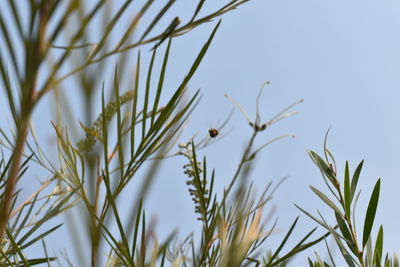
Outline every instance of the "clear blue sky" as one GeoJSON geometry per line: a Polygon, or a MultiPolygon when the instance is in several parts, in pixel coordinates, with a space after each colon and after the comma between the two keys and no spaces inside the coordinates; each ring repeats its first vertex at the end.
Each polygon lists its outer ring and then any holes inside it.
{"type": "MultiPolygon", "coordinates": [[[[260,188],[271,180],[278,181],[286,175],[291,176],[275,194],[276,214],[279,218],[279,228],[285,231],[300,212],[292,205],[295,203],[315,213],[318,208],[333,224],[333,216],[312,193],[308,186],[312,185],[326,191],[318,170],[308,157],[307,150],[311,149],[321,153],[324,136],[327,129],[332,126],[328,142],[329,147],[336,157],[340,175],[347,159],[352,169],[364,158],[365,162],[360,182],[362,195],[359,205],[359,221],[363,220],[368,198],[378,177],[382,178],[381,194],[376,223],[385,225],[385,252],[391,253],[397,249],[400,232],[398,228],[400,218],[395,208],[400,199],[397,192],[400,185],[398,166],[400,143],[399,105],[400,65],[400,2],[363,0],[345,1],[290,0],[276,1],[253,0],[238,9],[224,16],[219,30],[199,70],[190,84],[191,89],[201,88],[203,98],[194,115],[187,130],[187,137],[196,132],[206,133],[208,129],[228,114],[233,105],[224,96],[225,92],[240,102],[247,112],[254,116],[256,98],[260,85],[267,80],[271,82],[262,98],[262,117],[266,120],[291,103],[302,98],[306,101],[293,109],[300,113],[275,125],[257,139],[260,145],[276,136],[287,133],[296,133],[296,139],[286,139],[273,144],[261,153],[252,176],[260,188]]],[[[183,238],[197,227],[193,212],[193,206],[189,199],[182,167],[184,158],[177,158],[168,162],[160,172],[147,205],[150,213],[158,216],[158,231],[162,237],[177,227],[181,229],[179,234],[183,238]]],[[[251,129],[237,109],[227,128],[232,129],[226,137],[199,154],[207,156],[209,166],[216,168],[216,187],[222,188],[233,174],[246,140],[250,137],[251,129]]],[[[169,66],[171,71],[166,85],[174,86],[182,79],[194,55],[205,41],[216,22],[207,25],[174,40],[172,53],[175,57],[169,66]],[[175,73],[173,69],[181,70],[175,73]]],[[[297,232],[297,238],[314,227],[315,223],[302,214],[297,232]]],[[[43,120],[43,112],[49,112],[48,104],[44,101],[39,107],[34,117],[39,125],[49,126],[48,120],[43,120]]],[[[180,1],[169,18],[186,13],[191,1],[180,1]]],[[[304,257],[300,257],[292,264],[299,266],[306,261],[304,257]]],[[[315,247],[316,251],[322,256],[326,255],[324,247],[315,247]]],[[[148,61],[151,54],[143,50],[144,59],[148,61]]],[[[207,7],[208,11],[222,4],[215,3],[207,7]]],[[[312,249],[302,255],[313,256],[312,249]]],[[[274,240],[280,240],[283,235],[277,235],[274,240]]],[[[75,118],[82,118],[82,114],[75,114],[75,118]]],[[[49,243],[58,241],[49,237],[49,243]]],[[[127,195],[127,207],[131,198],[127,195]]],[[[7,120],[1,119],[2,126],[7,120]]],[[[50,127],[45,132],[51,133],[50,127]]]]}

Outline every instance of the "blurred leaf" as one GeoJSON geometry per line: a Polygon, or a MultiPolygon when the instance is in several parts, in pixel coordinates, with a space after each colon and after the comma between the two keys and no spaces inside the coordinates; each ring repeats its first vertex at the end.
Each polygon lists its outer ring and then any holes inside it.
{"type": "Polygon", "coordinates": [[[395,253],[394,252],[393,259],[393,267],[400,267],[398,255],[395,253]]]}
{"type": "Polygon", "coordinates": [[[171,38],[168,43],[167,49],[166,49],[163,62],[162,67],[160,74],[157,91],[155,98],[151,115],[151,125],[155,124],[154,123],[154,121],[158,108],[158,106],[162,90],[165,76],[167,64],[169,56],[169,53],[171,45],[171,38]]]}
{"type": "Polygon", "coordinates": [[[148,109],[149,101],[149,97],[151,78],[153,68],[154,60],[156,55],[157,49],[154,49],[152,55],[148,71],[146,83],[145,97],[144,100],[142,116],[143,116],[142,121],[142,139],[144,139],[146,131],[147,110],[148,109]]]}
{"type": "Polygon", "coordinates": [[[137,107],[138,93],[139,87],[140,67],[140,50],[138,53],[137,59],[136,70],[135,81],[135,85],[133,93],[133,101],[131,115],[131,121],[130,142],[131,148],[130,150],[131,154],[131,158],[134,158],[135,150],[135,133],[136,117],[137,107]]]}

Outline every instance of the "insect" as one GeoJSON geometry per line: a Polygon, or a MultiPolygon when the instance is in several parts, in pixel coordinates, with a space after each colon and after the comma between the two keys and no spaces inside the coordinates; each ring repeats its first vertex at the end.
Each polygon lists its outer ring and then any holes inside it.
{"type": "Polygon", "coordinates": [[[212,129],[208,129],[210,130],[208,131],[211,138],[215,138],[218,134],[219,136],[219,131],[217,129],[213,128],[210,128],[212,129]]]}

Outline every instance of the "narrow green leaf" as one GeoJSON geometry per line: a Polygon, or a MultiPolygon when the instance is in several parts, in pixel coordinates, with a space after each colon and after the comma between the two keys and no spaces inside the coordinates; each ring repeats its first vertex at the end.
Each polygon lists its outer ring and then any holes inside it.
{"type": "MultiPolygon", "coordinates": [[[[51,85],[54,81],[55,77],[62,66],[69,57],[71,52],[71,48],[76,42],[80,40],[86,31],[87,27],[95,16],[101,9],[107,1],[99,1],[83,19],[81,24],[80,24],[76,33],[70,38],[67,50],[60,56],[58,61],[53,65],[52,69],[51,74],[46,77],[48,77],[43,86],[38,92],[37,98],[39,99],[46,93],[52,89],[51,85]]],[[[34,16],[32,16],[31,19],[29,32],[34,32],[33,29],[34,25],[36,25],[34,16]]]]}
{"type": "Polygon", "coordinates": [[[145,4],[144,3],[139,11],[138,11],[123,35],[123,36],[120,40],[116,46],[115,50],[117,50],[121,48],[128,40],[130,36],[131,36],[139,22],[143,16],[154,2],[154,0],[147,0],[145,4]]]}
{"type": "Polygon", "coordinates": [[[16,55],[16,46],[13,42],[13,40],[14,40],[10,34],[11,27],[7,26],[8,25],[9,25],[5,20],[0,12],[0,26],[1,32],[5,42],[6,46],[2,48],[2,49],[6,49],[4,48],[7,47],[8,51],[7,55],[10,57],[13,69],[15,73],[19,79],[21,78],[19,69],[18,62],[16,55]]]}
{"type": "Polygon", "coordinates": [[[14,234],[15,237],[18,237],[19,234],[27,223],[29,219],[35,205],[38,197],[38,195],[35,195],[35,196],[31,203],[29,208],[22,221],[15,231],[14,234]]]}
{"type": "Polygon", "coordinates": [[[140,52],[139,50],[137,59],[136,70],[135,80],[134,97],[132,106],[131,123],[130,139],[131,149],[131,159],[134,159],[135,149],[135,131],[137,106],[138,94],[139,81],[140,73],[140,52]]]}
{"type": "Polygon", "coordinates": [[[383,226],[381,225],[379,229],[375,245],[374,252],[374,259],[373,263],[376,264],[380,264],[382,258],[383,248],[383,237],[384,239],[383,232],[383,226]]]}
{"type": "MultiPolygon", "coordinates": [[[[108,132],[107,125],[106,110],[104,92],[104,83],[103,81],[102,90],[101,102],[102,104],[102,110],[101,114],[102,118],[101,120],[102,126],[103,148],[104,165],[106,173],[105,174],[106,177],[109,177],[109,171],[108,152],[108,132]]],[[[104,179],[106,179],[105,176],[104,179]]]]}
{"type": "MultiPolygon", "coordinates": [[[[19,106],[18,101],[16,106],[16,102],[14,99],[14,91],[11,85],[10,80],[9,74],[4,65],[3,64],[4,61],[2,56],[0,52],[0,69],[1,75],[3,82],[4,88],[6,92],[7,96],[7,99],[11,114],[13,118],[15,124],[18,126],[18,115],[16,107],[17,106],[19,106]]],[[[6,137],[4,133],[2,133],[8,143],[10,143],[8,138],[6,137]]],[[[11,146],[13,146],[13,143],[11,143],[11,146]]]]}
{"type": "Polygon", "coordinates": [[[349,267],[354,267],[356,266],[354,262],[355,262],[354,260],[348,252],[344,245],[341,241],[339,236],[331,227],[330,229],[331,233],[335,240],[337,244],[339,249],[349,267]]]}
{"type": "Polygon", "coordinates": [[[268,265],[272,264],[273,260],[277,257],[282,249],[286,243],[291,234],[295,227],[298,221],[299,217],[297,217],[292,224],[289,230],[284,238],[278,248],[269,260],[268,265]]]}
{"type": "Polygon", "coordinates": [[[205,3],[205,0],[199,0],[199,2],[193,15],[190,21],[191,21],[191,22],[195,20],[196,17],[202,8],[204,3],[205,3]]]}
{"type": "Polygon", "coordinates": [[[313,151],[309,151],[309,154],[314,163],[317,165],[324,175],[326,175],[326,176],[332,184],[336,187],[337,184],[336,177],[335,173],[333,171],[319,155],[313,151]]]}
{"type": "Polygon", "coordinates": [[[372,266],[373,260],[373,256],[372,241],[372,237],[370,237],[367,242],[366,247],[366,249],[364,249],[364,259],[366,266],[372,266]]]}
{"type": "Polygon", "coordinates": [[[353,199],[356,191],[357,185],[362,168],[363,164],[364,161],[362,160],[357,167],[353,175],[351,182],[351,203],[353,199]]]}
{"type": "Polygon", "coordinates": [[[366,244],[370,236],[370,235],[375,217],[379,198],[380,190],[380,179],[378,179],[371,196],[367,210],[366,215],[364,222],[363,239],[363,246],[364,248],[366,244]]]}
{"type": "Polygon", "coordinates": [[[114,252],[123,265],[121,266],[131,266],[131,262],[130,264],[127,260],[127,256],[126,254],[122,254],[120,253],[125,253],[124,249],[121,249],[120,247],[120,243],[115,239],[114,234],[110,232],[104,224],[102,224],[102,226],[105,232],[104,236],[106,241],[114,252]]]}
{"type": "Polygon", "coordinates": [[[140,219],[142,211],[142,208],[143,200],[140,200],[140,201],[137,212],[136,217],[136,219],[134,229],[134,234],[132,242],[132,249],[131,253],[132,257],[135,257],[136,250],[137,244],[137,240],[138,232],[140,224],[140,219]]]}
{"type": "Polygon", "coordinates": [[[170,39],[165,53],[161,71],[160,74],[157,91],[156,96],[154,102],[153,109],[151,115],[151,125],[153,125],[156,114],[158,107],[159,102],[163,86],[166,70],[169,54],[170,49],[171,45],[171,40],[173,39],[170,39]]]}
{"type": "Polygon", "coordinates": [[[55,257],[47,257],[45,258],[30,259],[28,260],[29,266],[40,265],[38,264],[49,263],[50,261],[54,261],[58,259],[55,257]]]}
{"type": "Polygon", "coordinates": [[[40,240],[42,241],[42,244],[46,259],[45,257],[46,260],[47,258],[47,266],[50,267],[51,267],[50,259],[48,255],[48,252],[46,244],[44,240],[45,239],[40,240]]]}
{"type": "Polygon", "coordinates": [[[341,216],[335,212],[335,216],[338,223],[339,228],[348,246],[352,252],[356,255],[357,255],[357,251],[354,245],[354,241],[351,235],[350,231],[345,222],[341,216]]]}
{"type": "Polygon", "coordinates": [[[344,217],[341,211],[326,195],[316,188],[312,186],[310,186],[311,190],[323,201],[336,212],[343,218],[344,217]]]}
{"type": "Polygon", "coordinates": [[[115,66],[114,81],[114,87],[116,100],[117,118],[117,143],[119,159],[120,177],[121,181],[123,179],[124,175],[124,147],[122,141],[123,136],[122,138],[123,131],[122,126],[121,111],[121,107],[119,91],[118,72],[117,65],[115,66]]]}
{"type": "Polygon", "coordinates": [[[177,0],[168,0],[165,4],[165,5],[160,11],[154,18],[141,37],[139,42],[142,42],[144,39],[150,32],[159,21],[175,2],[177,0]]]}
{"type": "Polygon", "coordinates": [[[129,263],[133,265],[133,258],[129,253],[129,244],[127,240],[127,237],[120,218],[118,210],[115,203],[115,198],[111,191],[110,182],[109,176],[108,176],[103,172],[102,174],[104,178],[104,183],[106,187],[107,193],[107,198],[108,202],[111,206],[112,210],[113,211],[115,220],[116,220],[119,233],[122,240],[122,247],[121,245],[117,246],[117,248],[125,257],[129,262],[129,263]]]}
{"type": "Polygon", "coordinates": [[[13,14],[11,17],[14,19],[15,23],[16,24],[20,39],[22,40],[24,39],[24,35],[23,30],[21,23],[20,15],[18,11],[22,11],[16,7],[15,2],[14,0],[8,0],[8,2],[11,8],[13,14]]]}
{"type": "Polygon", "coordinates": [[[344,180],[344,205],[345,213],[347,218],[350,219],[351,213],[351,197],[350,178],[348,161],[346,161],[345,171],[344,180]]]}
{"type": "Polygon", "coordinates": [[[30,246],[38,241],[43,239],[43,238],[51,233],[63,225],[63,223],[62,223],[48,230],[34,238],[28,242],[24,244],[18,244],[20,245],[20,249],[24,249],[30,247],[30,246]]]}
{"type": "Polygon", "coordinates": [[[297,208],[313,220],[328,230],[329,230],[329,228],[324,222],[320,220],[316,217],[314,216],[310,213],[303,209],[299,206],[295,204],[294,204],[297,208]]]}
{"type": "Polygon", "coordinates": [[[117,23],[119,19],[123,17],[123,13],[127,10],[128,6],[131,4],[132,0],[126,0],[124,4],[122,5],[114,16],[110,21],[106,27],[103,35],[101,39],[97,44],[95,48],[91,53],[89,59],[88,57],[88,61],[92,60],[96,55],[103,47],[104,46],[109,35],[112,31],[114,27],[117,23]]]}
{"type": "Polygon", "coordinates": [[[160,265],[160,267],[164,267],[165,258],[166,254],[166,248],[163,249],[162,257],[160,265]]]}
{"type": "MultiPolygon", "coordinates": [[[[40,220],[36,221],[36,222],[28,232],[24,234],[24,236],[19,239],[17,243],[22,244],[30,236],[42,225],[50,219],[64,211],[66,207],[65,206],[69,200],[72,196],[75,196],[77,189],[78,188],[76,188],[69,192],[69,194],[60,201],[41,218],[40,220]]],[[[20,225],[24,225],[26,224],[22,224],[20,225]]]]}
{"type": "MultiPolygon", "coordinates": [[[[328,252],[329,258],[331,261],[334,267],[336,267],[336,265],[332,255],[331,250],[329,247],[326,239],[324,239],[325,244],[328,252]]],[[[325,262],[324,261],[325,266],[331,266],[329,265],[325,262]]]]}
{"type": "MultiPolygon", "coordinates": [[[[58,36],[62,31],[62,29],[66,27],[68,24],[67,22],[73,12],[79,8],[79,4],[78,6],[75,1],[70,1],[69,5],[65,8],[63,13],[58,20],[58,22],[54,24],[54,30],[47,36],[49,36],[48,41],[49,44],[53,44],[58,36]]],[[[47,49],[52,48],[49,45],[47,49]]]]}
{"type": "Polygon", "coordinates": [[[138,254],[139,260],[140,261],[139,264],[141,266],[145,266],[146,250],[146,219],[145,212],[143,212],[142,223],[141,243],[141,248],[139,256],[138,254]]]}
{"type": "Polygon", "coordinates": [[[330,232],[329,232],[321,237],[313,241],[303,244],[315,231],[318,228],[316,227],[313,229],[303,237],[301,241],[294,246],[289,252],[284,255],[280,257],[274,262],[270,265],[273,266],[279,266],[278,264],[282,262],[287,261],[291,258],[294,257],[302,251],[318,243],[323,240],[328,236],[330,235],[330,232]]]}
{"type": "Polygon", "coordinates": [[[216,32],[220,25],[221,21],[219,21],[213,30],[210,36],[207,41],[203,46],[192,65],[188,73],[165,107],[156,121],[153,127],[149,131],[148,135],[151,135],[156,129],[160,129],[165,123],[168,119],[171,114],[182,96],[183,93],[186,88],[188,83],[196,71],[209,47],[214,37],[216,32]]]}
{"type": "Polygon", "coordinates": [[[26,265],[24,266],[29,266],[29,265],[26,258],[25,257],[23,252],[17,242],[16,243],[14,238],[7,228],[5,229],[6,233],[6,234],[11,244],[13,251],[16,251],[19,256],[24,264],[26,265]]]}
{"type": "Polygon", "coordinates": [[[154,49],[149,67],[147,76],[146,85],[145,97],[143,106],[142,117],[142,139],[146,138],[145,137],[146,129],[147,113],[149,102],[149,95],[151,82],[151,78],[154,61],[157,49],[154,49]]]}

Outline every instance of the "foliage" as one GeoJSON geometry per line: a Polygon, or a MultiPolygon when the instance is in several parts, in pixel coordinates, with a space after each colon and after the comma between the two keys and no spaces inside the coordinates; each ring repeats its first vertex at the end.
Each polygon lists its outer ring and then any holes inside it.
{"type": "MultiPolygon", "coordinates": [[[[320,170],[325,183],[333,197],[330,197],[315,187],[310,186],[311,190],[332,210],[335,216],[335,226],[330,225],[327,218],[318,211],[319,217],[313,215],[298,206],[299,209],[328,231],[333,237],[340,252],[348,266],[399,266],[396,253],[391,258],[387,253],[384,257],[383,250],[383,227],[381,224],[375,242],[373,246],[372,226],[373,226],[378,205],[381,180],[378,179],[371,194],[365,216],[361,243],[358,236],[362,236],[356,231],[356,205],[361,193],[357,188],[363,165],[363,160],[359,163],[352,176],[350,176],[350,171],[349,164],[346,160],[345,171],[342,181],[338,178],[336,162],[331,152],[327,149],[326,143],[329,130],[325,138],[324,153],[324,157],[319,156],[316,152],[310,150],[309,154],[312,160],[320,170]]],[[[316,261],[308,260],[310,266],[337,266],[332,256],[331,249],[327,244],[327,249],[331,259],[331,264],[324,261],[316,254],[316,261]]]]}
{"type": "MultiPolygon", "coordinates": [[[[383,257],[383,226],[379,228],[374,247],[372,243],[372,232],[380,191],[380,179],[376,184],[371,196],[365,217],[362,242],[358,241],[355,226],[355,207],[358,198],[357,187],[363,163],[359,164],[351,179],[348,162],[346,163],[343,187],[337,176],[336,164],[331,153],[324,147],[325,160],[311,150],[310,157],[321,170],[325,182],[333,196],[333,200],[315,187],[310,189],[335,212],[336,225],[332,226],[299,207],[303,211],[326,230],[321,236],[311,239],[317,228],[307,232],[293,247],[288,242],[300,220],[297,216],[280,243],[270,246],[266,241],[275,231],[277,220],[268,224],[274,215],[270,202],[279,184],[268,183],[260,196],[255,193],[249,174],[260,151],[275,141],[295,135],[287,134],[275,138],[256,148],[255,139],[273,124],[298,113],[290,110],[302,100],[293,103],[267,121],[261,121],[259,100],[268,81],[261,88],[255,104],[256,112],[254,121],[233,97],[225,95],[242,113],[247,120],[252,132],[234,173],[222,193],[213,188],[217,173],[209,169],[206,156],[200,158],[199,150],[213,144],[212,138],[221,138],[219,133],[229,119],[201,139],[194,137],[182,143],[181,134],[199,99],[199,90],[191,95],[189,83],[203,60],[222,22],[214,20],[248,2],[250,0],[229,0],[216,10],[204,15],[205,0],[198,0],[188,21],[182,22],[180,16],[168,17],[177,1],[169,0],[157,5],[154,0],[148,0],[136,5],[132,14],[132,0],[120,1],[115,9],[113,1],[99,0],[88,3],[79,0],[63,1],[54,0],[22,1],[8,0],[0,2],[0,79],[8,106],[2,113],[10,113],[13,125],[8,129],[0,129],[1,156],[0,161],[0,239],[1,245],[0,266],[27,266],[43,264],[50,266],[56,260],[62,265],[60,255],[49,255],[45,240],[50,235],[58,235],[63,223],[53,225],[55,219],[74,210],[84,216],[64,216],[72,229],[83,228],[87,236],[71,231],[78,258],[73,259],[65,252],[63,261],[72,266],[72,261],[81,265],[102,266],[285,266],[299,253],[332,236],[349,266],[399,266],[397,255],[383,257]],[[144,203],[157,175],[157,171],[166,158],[181,156],[187,161],[184,167],[188,192],[193,202],[195,214],[202,228],[199,241],[192,235],[182,240],[173,232],[164,240],[158,240],[144,203]],[[194,59],[175,89],[165,90],[164,80],[174,71],[168,64],[174,55],[171,51],[174,39],[206,23],[211,23],[215,26],[196,53],[194,59]],[[39,103],[44,101],[55,103],[54,112],[57,118],[51,125],[56,138],[56,155],[36,137],[32,117],[39,103]],[[120,198],[133,181],[140,181],[130,214],[122,214],[120,198]],[[71,107],[70,101],[76,101],[77,95],[82,95],[84,122],[76,120],[77,112],[71,107]],[[41,179],[37,188],[17,187],[26,183],[27,176],[39,175],[41,179]],[[132,74],[127,65],[134,54],[133,84],[127,85],[122,81],[132,74]],[[40,243],[43,249],[43,256],[27,254],[27,249],[40,243]],[[118,59],[112,74],[113,83],[107,86],[110,58],[118,59]],[[84,241],[90,243],[90,256],[83,255],[81,245],[84,241]],[[71,93],[67,79],[73,79],[80,93],[71,93]],[[21,199],[22,191],[32,193],[27,199],[21,199]],[[157,60],[161,60],[160,69],[156,74],[157,60]],[[96,27],[97,21],[102,21],[105,27],[96,27]],[[102,107],[98,115],[95,111],[100,102],[102,107]],[[41,168],[38,175],[32,166],[41,168]],[[120,21],[129,21],[123,26],[120,21]]],[[[330,263],[324,262],[317,254],[315,260],[309,259],[310,266],[336,266],[332,258],[330,263]]]]}

